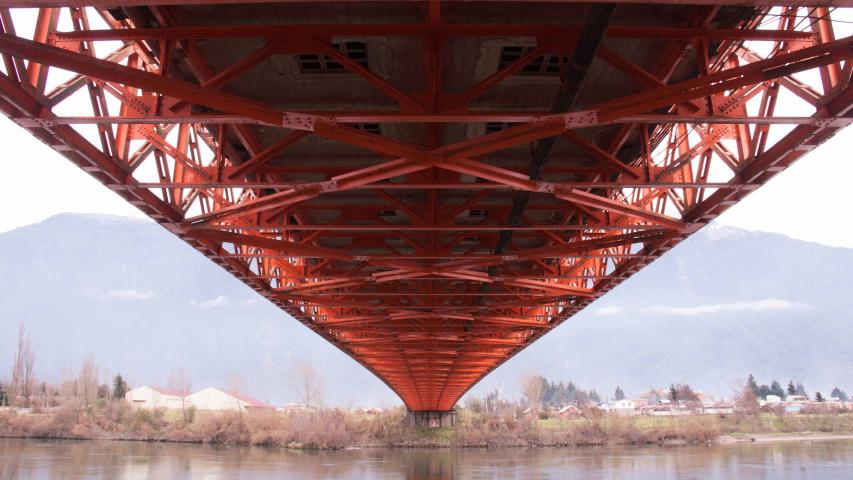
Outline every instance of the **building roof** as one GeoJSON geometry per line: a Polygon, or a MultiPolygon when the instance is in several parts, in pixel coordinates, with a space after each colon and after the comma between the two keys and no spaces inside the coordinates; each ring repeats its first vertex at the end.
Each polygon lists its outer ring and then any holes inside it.
{"type": "MultiPolygon", "coordinates": [[[[182,397],[186,396],[189,393],[182,392],[176,389],[174,389],[159,387],[147,386],[149,388],[163,395],[168,395],[182,397]]],[[[147,387],[145,386],[141,386],[140,388],[147,387]]]]}
{"type": "Polygon", "coordinates": [[[268,403],[264,402],[242,393],[233,390],[229,390],[220,388],[212,387],[222,392],[239,400],[248,406],[254,408],[268,408],[273,409],[274,407],[268,403]]]}

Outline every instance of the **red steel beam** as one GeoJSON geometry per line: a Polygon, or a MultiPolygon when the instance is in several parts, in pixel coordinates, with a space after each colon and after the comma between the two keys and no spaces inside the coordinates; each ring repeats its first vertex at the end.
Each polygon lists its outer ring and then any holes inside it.
{"type": "Polygon", "coordinates": [[[696,18],[693,28],[611,26],[608,38],[666,40],[670,46],[660,67],[647,70],[604,47],[597,58],[634,77],[645,91],[622,97],[611,91],[609,99],[584,111],[555,114],[532,111],[467,111],[465,105],[558,44],[570,49],[581,29],[556,25],[446,24],[438,1],[430,3],[424,24],[252,26],[189,27],[156,1],[147,3],[163,29],[136,29],[130,20],[110,23],[113,29],[58,33],[51,13],[43,10],[34,40],[17,37],[9,15],[0,8],[0,51],[10,76],[0,76],[0,108],[5,114],[379,376],[414,410],[448,410],[471,385],[523,348],[660,255],[851,122],[853,40],[835,37],[826,9],[810,31],[794,31],[796,22],[779,21],[779,30],[757,29],[761,16],[741,22],[737,28],[710,28],[717,9],[682,7],[696,18]],[[325,54],[401,104],[398,110],[292,112],[218,89],[277,52],[325,54]],[[425,92],[406,92],[330,47],[330,36],[421,36],[425,92]],[[443,92],[450,36],[535,36],[537,48],[457,94],[443,92]],[[50,109],[90,82],[123,103],[120,116],[95,107],[93,115],[56,116],[50,109]],[[268,42],[216,73],[194,38],[266,38],[268,42]],[[560,135],[579,154],[552,160],[539,179],[518,166],[521,147],[560,135]],[[129,158],[113,156],[108,141],[97,148],[71,126],[89,123],[108,133],[112,125],[121,126],[122,142],[143,137],[149,146],[129,158]],[[415,144],[349,127],[347,123],[422,124],[427,140],[415,144]],[[511,128],[442,145],[443,123],[513,122],[511,128]],[[813,116],[774,116],[776,90],[784,88],[816,108],[813,116]],[[130,43],[102,60],[45,44],[50,42],[76,51],[81,43],[114,38],[130,43]],[[54,66],[79,74],[45,99],[39,92],[54,66]],[[687,45],[694,45],[699,74],[670,83],[687,45]],[[534,197],[516,225],[504,221],[518,192],[534,197]],[[201,85],[175,79],[170,58],[187,63],[201,85]],[[779,47],[764,57],[742,48],[742,40],[764,40],[779,47]],[[159,181],[140,182],[133,175],[144,161],[156,167],[159,181]],[[361,155],[322,156],[330,141],[340,143],[333,148],[361,150],[361,155]],[[774,144],[766,129],[787,123],[795,128],[774,144]],[[707,181],[711,162],[732,173],[730,179],[707,181]],[[791,76],[810,69],[820,74],[817,88],[791,76]],[[619,152],[634,131],[639,153],[627,157],[619,152]],[[754,97],[763,103],[757,114],[748,115],[742,105],[754,97]],[[258,133],[271,127],[297,130],[266,136],[262,146],[258,133]],[[709,40],[717,42],[718,60],[704,54],[709,40]],[[190,104],[204,105],[222,113],[194,113],[190,104]],[[246,147],[247,154],[234,151],[232,135],[246,147]],[[734,139],[739,148],[729,151],[721,140],[734,139]],[[498,252],[504,232],[516,232],[498,252]],[[177,124],[177,141],[171,142],[168,129],[177,124]],[[29,74],[21,68],[30,59],[29,74]]]}
{"type": "MultiPolygon", "coordinates": [[[[17,8],[81,6],[106,7],[112,7],[116,5],[116,0],[68,0],[64,1],[52,0],[0,0],[0,7],[17,8]]],[[[643,3],[660,4],[693,5],[708,5],[709,0],[655,0],[643,2],[638,0],[497,0],[491,0],[500,3],[508,2],[517,3],[532,1],[540,3],[567,4],[593,4],[604,3],[627,4],[643,3]]],[[[846,1],[830,0],[823,1],[807,0],[752,0],[749,5],[770,7],[774,6],[835,7],[844,7],[849,5],[846,1]]],[[[225,5],[234,4],[234,0],[122,0],[121,5],[126,6],[180,5],[225,5]]],[[[338,3],[353,2],[353,0],[253,0],[253,3],[264,4],[291,4],[338,3]]],[[[744,0],[715,0],[713,4],[723,6],[744,6],[744,0]]],[[[411,0],[389,0],[389,3],[404,3],[411,0]]],[[[373,0],[354,0],[356,2],[373,0]]]]}
{"type": "MultiPolygon", "coordinates": [[[[408,24],[332,24],[289,25],[283,30],[281,25],[252,25],[250,29],[243,26],[219,26],[90,30],[77,32],[56,32],[51,36],[57,41],[83,41],[190,39],[234,38],[312,38],[318,36],[326,36],[331,32],[339,36],[416,36],[431,35],[454,36],[564,36],[578,34],[580,27],[561,25],[544,25],[494,24],[412,23],[408,24]]],[[[645,38],[690,40],[696,38],[707,38],[715,40],[800,40],[811,41],[814,37],[813,33],[785,30],[748,30],[732,29],[613,26],[608,31],[608,37],[641,39],[645,38]]],[[[5,2],[0,0],[0,7],[5,2]]]]}

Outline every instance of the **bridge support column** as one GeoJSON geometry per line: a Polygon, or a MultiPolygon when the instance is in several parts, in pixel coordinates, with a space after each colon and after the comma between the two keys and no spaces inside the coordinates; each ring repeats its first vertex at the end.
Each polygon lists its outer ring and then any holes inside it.
{"type": "Polygon", "coordinates": [[[406,425],[411,427],[436,428],[451,426],[456,426],[457,415],[455,411],[409,411],[405,420],[406,425]]]}

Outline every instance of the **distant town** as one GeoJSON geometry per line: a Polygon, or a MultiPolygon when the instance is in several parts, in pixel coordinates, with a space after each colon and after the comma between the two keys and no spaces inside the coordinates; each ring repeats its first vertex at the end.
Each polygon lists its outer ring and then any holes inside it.
{"type": "MultiPolygon", "coordinates": [[[[745,379],[743,390],[719,399],[695,390],[688,384],[672,384],[667,388],[652,388],[629,397],[619,386],[606,400],[595,390],[585,390],[570,382],[554,382],[540,375],[528,375],[521,379],[522,398],[505,399],[498,389],[481,398],[469,395],[461,407],[474,411],[495,412],[513,409],[524,415],[534,415],[544,418],[581,416],[588,412],[604,412],[627,416],[674,416],[698,414],[728,415],[740,412],[769,411],[780,413],[827,412],[853,412],[853,403],[845,391],[835,386],[827,396],[817,391],[810,396],[802,383],[790,380],[785,388],[776,380],[760,385],[752,375],[745,379]]],[[[0,406],[39,410],[58,406],[69,399],[78,399],[86,404],[108,400],[124,400],[134,409],[156,410],[243,411],[253,410],[308,411],[322,407],[323,381],[319,373],[306,362],[296,362],[291,380],[294,393],[301,401],[275,406],[246,394],[239,388],[206,387],[192,392],[190,379],[180,369],[172,375],[168,386],[142,385],[132,388],[120,373],[114,376],[110,385],[100,382],[98,368],[90,358],[84,362],[76,377],[54,385],[37,381],[35,374],[35,355],[25,330],[20,328],[11,378],[0,382],[0,406]]],[[[360,412],[378,413],[382,409],[369,406],[354,409],[360,412]]]]}
{"type": "MultiPolygon", "coordinates": [[[[828,397],[817,391],[812,398],[808,395],[802,383],[790,381],[785,389],[775,380],[769,385],[759,385],[751,374],[746,380],[744,388],[727,398],[717,399],[700,391],[694,391],[688,384],[672,384],[667,388],[652,388],[629,398],[621,388],[617,386],[611,399],[603,400],[598,392],[581,390],[572,383],[554,383],[541,376],[532,376],[524,379],[523,383],[525,414],[534,414],[544,418],[557,416],[564,417],[580,416],[587,412],[607,412],[625,416],[675,416],[700,414],[717,415],[729,415],[737,413],[754,413],[758,411],[770,411],[777,413],[853,412],[853,403],[844,390],[835,387],[828,397]]],[[[469,399],[465,407],[479,409],[495,409],[500,397],[499,392],[494,392],[483,399],[469,399]]]]}
{"type": "Polygon", "coordinates": [[[350,446],[560,446],[646,444],[673,442],[709,443],[724,435],[767,433],[821,432],[853,435],[853,403],[843,389],[835,387],[827,394],[807,391],[802,382],[790,380],[785,388],[776,380],[761,384],[751,375],[743,381],[743,387],[729,397],[716,399],[681,382],[629,395],[618,386],[606,397],[595,390],[585,390],[572,382],[552,381],[541,375],[528,375],[520,380],[521,395],[505,398],[499,389],[480,397],[469,394],[446,420],[412,423],[403,406],[385,409],[368,406],[344,409],[327,407],[323,401],[323,377],[307,362],[295,361],[288,383],[298,401],[276,406],[249,395],[236,385],[228,387],[208,386],[193,390],[189,377],[179,369],[171,375],[167,386],[130,384],[120,373],[111,377],[109,383],[103,383],[99,368],[91,358],[84,361],[74,377],[55,383],[36,380],[36,357],[24,328],[20,329],[10,379],[0,382],[0,437],[108,439],[266,445],[294,448],[342,448],[350,446]]]}

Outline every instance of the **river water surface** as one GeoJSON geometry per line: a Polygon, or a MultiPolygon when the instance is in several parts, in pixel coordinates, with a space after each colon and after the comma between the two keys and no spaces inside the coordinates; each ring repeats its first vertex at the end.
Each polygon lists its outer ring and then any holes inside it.
{"type": "Polygon", "coordinates": [[[131,442],[61,441],[0,439],[0,479],[101,479],[116,478],[139,479],[249,479],[282,478],[307,479],[323,478],[360,479],[474,479],[497,478],[533,479],[789,479],[853,479],[853,440],[746,443],[701,447],[598,448],[565,449],[549,448],[527,449],[407,449],[371,449],[330,452],[303,452],[251,447],[213,447],[196,445],[131,442]]]}

